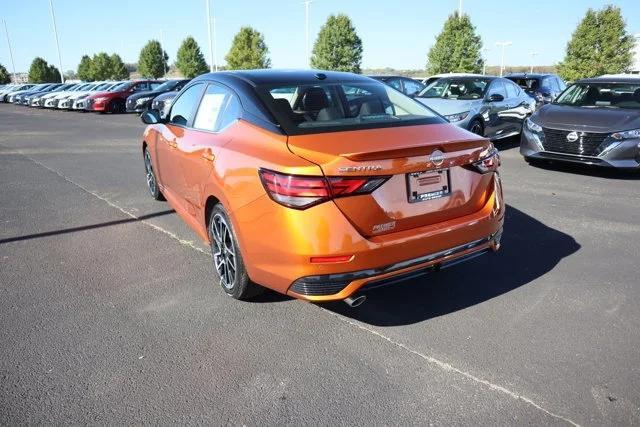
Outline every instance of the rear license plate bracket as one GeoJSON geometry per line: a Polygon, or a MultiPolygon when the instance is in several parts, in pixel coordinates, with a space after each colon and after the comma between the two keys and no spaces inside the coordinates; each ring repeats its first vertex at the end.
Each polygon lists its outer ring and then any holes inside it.
{"type": "Polygon", "coordinates": [[[408,203],[414,203],[437,199],[449,196],[451,192],[450,172],[449,169],[434,170],[410,173],[406,174],[408,203]]]}

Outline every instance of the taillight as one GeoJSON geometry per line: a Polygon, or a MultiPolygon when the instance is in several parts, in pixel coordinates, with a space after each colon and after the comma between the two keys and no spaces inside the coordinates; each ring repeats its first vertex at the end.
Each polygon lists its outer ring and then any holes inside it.
{"type": "Polygon", "coordinates": [[[495,147],[491,146],[487,149],[480,155],[481,159],[478,161],[471,164],[475,170],[479,172],[484,174],[489,172],[496,171],[500,165],[500,158],[498,150],[495,147]]]}
{"type": "Polygon", "coordinates": [[[360,194],[370,193],[384,183],[390,177],[332,177],[289,175],[264,169],[260,169],[259,174],[265,190],[274,201],[285,206],[297,209],[305,209],[334,198],[360,194]]]}

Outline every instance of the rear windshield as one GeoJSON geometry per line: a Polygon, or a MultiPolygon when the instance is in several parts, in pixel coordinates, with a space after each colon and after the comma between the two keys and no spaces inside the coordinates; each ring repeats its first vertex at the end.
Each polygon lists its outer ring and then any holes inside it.
{"type": "Polygon", "coordinates": [[[293,84],[277,86],[264,86],[257,89],[260,96],[288,134],[307,134],[331,131],[342,131],[371,128],[438,123],[445,122],[436,113],[405,95],[381,83],[373,82],[327,83],[319,83],[308,85],[293,84]]]}
{"type": "Polygon", "coordinates": [[[565,90],[556,100],[554,104],[596,108],[611,108],[640,109],[640,79],[638,83],[577,83],[565,90]]]}
{"type": "Polygon", "coordinates": [[[534,91],[538,90],[540,86],[540,82],[538,78],[525,78],[505,77],[512,81],[522,88],[523,90],[528,91],[534,91]]]}
{"type": "Polygon", "coordinates": [[[426,98],[456,99],[463,100],[470,100],[483,98],[490,82],[490,79],[476,78],[441,78],[431,83],[416,96],[426,98]]]}

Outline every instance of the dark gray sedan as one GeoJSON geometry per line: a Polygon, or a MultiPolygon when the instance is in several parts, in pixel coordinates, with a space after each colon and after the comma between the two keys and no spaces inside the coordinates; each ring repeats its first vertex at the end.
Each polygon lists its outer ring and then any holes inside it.
{"type": "Polygon", "coordinates": [[[640,77],[602,77],[598,78],[580,80],[560,94],[556,101],[543,107],[526,121],[521,140],[520,153],[529,161],[535,159],[554,160],[628,169],[640,170],[640,77]]]}
{"type": "Polygon", "coordinates": [[[519,87],[509,80],[503,78],[478,75],[467,75],[440,78],[429,85],[414,98],[436,111],[452,123],[480,135],[496,140],[520,134],[524,119],[535,111],[535,100],[529,96],[519,87]]]}

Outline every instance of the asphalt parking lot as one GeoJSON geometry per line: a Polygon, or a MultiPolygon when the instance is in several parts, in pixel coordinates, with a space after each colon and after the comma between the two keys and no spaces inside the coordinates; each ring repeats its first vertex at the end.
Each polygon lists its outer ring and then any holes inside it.
{"type": "Polygon", "coordinates": [[[502,143],[503,178],[508,209],[502,251],[416,281],[371,292],[366,304],[353,310],[342,303],[319,306],[268,293],[251,303],[227,298],[215,282],[208,249],[165,203],[153,201],[147,191],[138,140],[144,127],[136,116],[44,111],[0,103],[0,424],[93,424],[156,423],[369,425],[436,424],[557,424],[612,425],[640,423],[640,285],[638,271],[640,247],[640,175],[557,166],[529,167],[518,154],[516,139],[502,143]]]}

